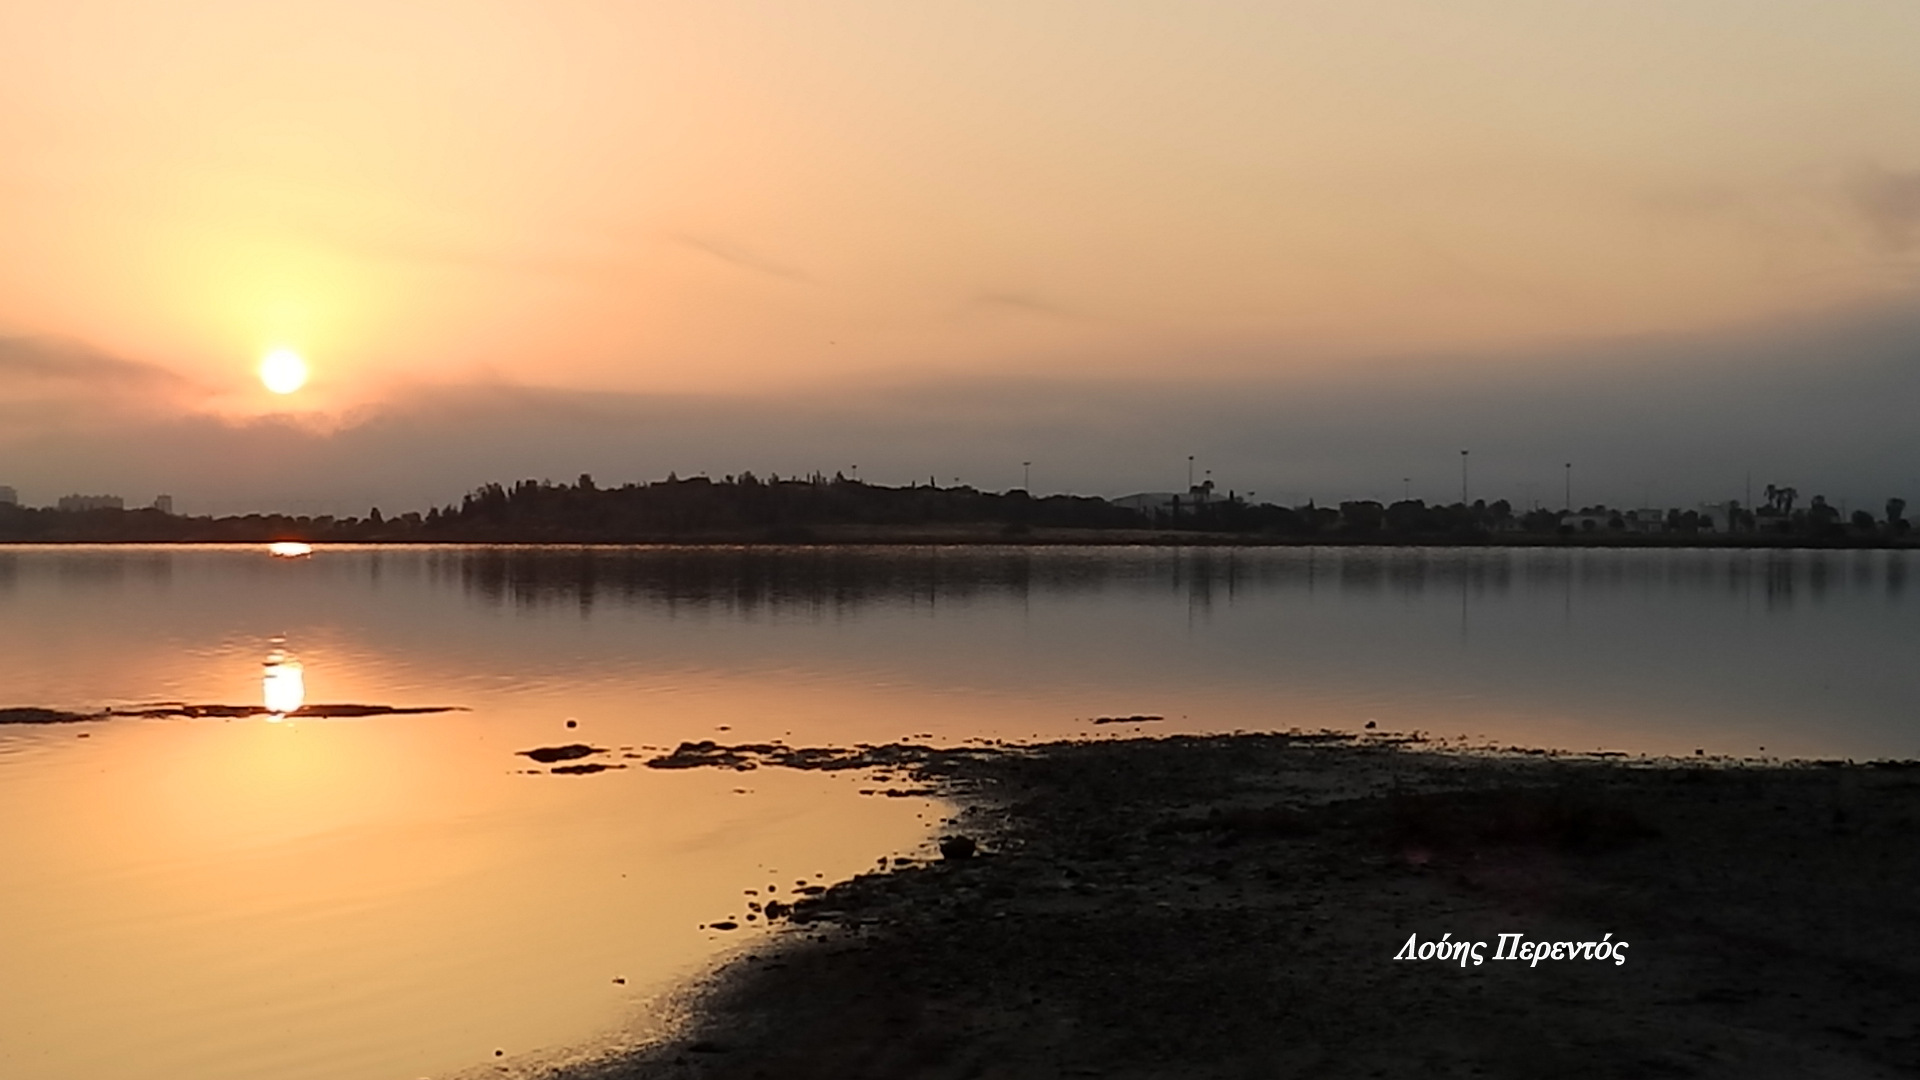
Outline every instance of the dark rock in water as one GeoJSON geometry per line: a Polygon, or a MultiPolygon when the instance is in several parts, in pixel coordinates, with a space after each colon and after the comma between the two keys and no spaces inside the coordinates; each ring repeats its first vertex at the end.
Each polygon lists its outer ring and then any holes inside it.
{"type": "Polygon", "coordinates": [[[792,910],[791,906],[783,901],[771,900],[765,904],[764,913],[770,921],[777,920],[788,916],[792,910]]]}
{"type": "Polygon", "coordinates": [[[944,837],[940,842],[939,849],[943,858],[949,860],[959,860],[972,857],[977,852],[977,844],[974,839],[961,835],[944,837]]]}
{"type": "Polygon", "coordinates": [[[0,708],[0,724],[38,724],[69,723],[105,719],[105,715],[93,715],[74,713],[51,709],[30,707],[14,707],[12,708],[0,708]]]}
{"type": "Polygon", "coordinates": [[[730,920],[725,920],[709,924],[710,929],[725,931],[730,931],[738,928],[738,924],[730,920]]]}
{"type": "Polygon", "coordinates": [[[1092,722],[1097,725],[1103,725],[1129,723],[1140,723],[1159,722],[1164,720],[1164,716],[1154,715],[1133,715],[1129,716],[1105,717],[1095,718],[1092,722]]]}
{"type": "Polygon", "coordinates": [[[604,748],[598,748],[576,743],[559,746],[538,748],[515,752],[542,763],[550,763],[576,759],[605,752],[604,748]]]}
{"type": "Polygon", "coordinates": [[[623,764],[584,763],[580,764],[555,766],[550,772],[554,774],[589,774],[611,770],[628,768],[623,764]]]}
{"type": "Polygon", "coordinates": [[[648,767],[658,769],[679,769],[703,767],[725,767],[743,770],[754,767],[753,755],[772,752],[777,748],[770,745],[752,745],[736,747],[721,746],[710,739],[696,742],[682,742],[671,754],[655,757],[646,762],[648,767]]]}

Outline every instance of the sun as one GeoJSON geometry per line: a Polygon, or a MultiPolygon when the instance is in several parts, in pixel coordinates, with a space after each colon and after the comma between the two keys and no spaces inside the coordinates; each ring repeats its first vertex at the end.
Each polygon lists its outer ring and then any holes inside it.
{"type": "Polygon", "coordinates": [[[265,354],[258,367],[258,375],[263,385],[271,392],[282,395],[291,394],[305,385],[310,372],[304,359],[290,349],[277,348],[265,354]]]}

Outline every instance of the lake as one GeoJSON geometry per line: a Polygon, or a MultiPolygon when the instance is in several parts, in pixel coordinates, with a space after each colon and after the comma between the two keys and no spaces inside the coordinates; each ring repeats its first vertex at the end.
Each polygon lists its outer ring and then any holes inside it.
{"type": "Polygon", "coordinates": [[[643,759],[688,739],[834,744],[1305,729],[1415,731],[1474,744],[1685,755],[1920,758],[1920,622],[1910,552],[1291,548],[325,548],[291,559],[251,547],[0,548],[0,705],[84,711],[297,701],[458,710],[324,720],[302,715],[116,717],[89,723],[0,726],[0,1073],[14,1080],[255,1077],[380,1080],[519,1066],[646,1033],[664,1016],[657,998],[762,933],[747,903],[866,870],[882,855],[927,855],[947,808],[928,799],[873,796],[875,777],[817,772],[647,769],[643,759]],[[519,751],[575,743],[596,747],[597,774],[559,775],[519,751]]]}

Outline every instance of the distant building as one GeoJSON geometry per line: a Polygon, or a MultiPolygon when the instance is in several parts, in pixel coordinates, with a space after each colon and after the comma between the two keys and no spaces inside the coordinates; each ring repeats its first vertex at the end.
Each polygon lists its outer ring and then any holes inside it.
{"type": "Polygon", "coordinates": [[[60,497],[57,502],[57,510],[64,512],[81,512],[99,510],[124,510],[124,500],[118,495],[85,495],[73,494],[60,497]]]}
{"type": "Polygon", "coordinates": [[[1191,487],[1184,495],[1171,492],[1150,492],[1124,496],[1108,500],[1111,505],[1150,514],[1159,513],[1175,513],[1203,508],[1213,501],[1214,482],[1209,479],[1191,487]]]}
{"type": "Polygon", "coordinates": [[[1729,533],[1740,531],[1738,504],[1726,502],[1712,503],[1698,503],[1697,511],[1702,523],[1702,527],[1718,533],[1729,533]]]}
{"type": "Polygon", "coordinates": [[[0,486],[0,505],[18,506],[18,496],[16,490],[10,486],[0,486]]]}
{"type": "Polygon", "coordinates": [[[173,497],[168,494],[161,494],[156,496],[152,503],[151,508],[163,514],[171,515],[174,511],[173,497]]]}
{"type": "Polygon", "coordinates": [[[1627,531],[1651,534],[1666,532],[1667,511],[1659,508],[1645,508],[1626,511],[1624,517],[1627,531]]]}
{"type": "Polygon", "coordinates": [[[1180,496],[1172,492],[1149,492],[1120,497],[1109,500],[1112,505],[1149,514],[1169,511],[1180,502],[1180,496]]]}

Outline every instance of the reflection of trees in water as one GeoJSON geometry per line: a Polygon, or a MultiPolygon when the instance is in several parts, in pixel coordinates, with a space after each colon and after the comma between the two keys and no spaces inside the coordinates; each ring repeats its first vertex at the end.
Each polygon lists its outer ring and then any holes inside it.
{"type": "Polygon", "coordinates": [[[1791,601],[1795,590],[1795,572],[1794,561],[1790,553],[1769,552],[1765,560],[1763,576],[1766,597],[1770,605],[1791,601]]]}
{"type": "Polygon", "coordinates": [[[1023,595],[1035,587],[1053,591],[1097,590],[1108,586],[1117,570],[1093,560],[1039,560],[1021,552],[882,552],[824,547],[815,549],[487,549],[436,553],[435,558],[451,561],[466,588],[492,600],[524,603],[575,602],[587,607],[598,601],[666,605],[719,606],[731,609],[840,607],[872,602],[957,601],[980,595],[1023,595]]]}
{"type": "Polygon", "coordinates": [[[37,570],[50,571],[63,587],[95,587],[116,585],[130,579],[151,582],[163,582],[172,578],[174,567],[173,554],[163,550],[135,550],[103,548],[94,550],[57,552],[35,557],[51,560],[36,565],[37,570]]]}
{"type": "Polygon", "coordinates": [[[1332,589],[1342,594],[1415,596],[1432,591],[1465,597],[1498,597],[1509,593],[1638,592],[1650,597],[1679,593],[1752,594],[1757,585],[1769,603],[1789,603],[1803,590],[1817,598],[1831,591],[1901,593],[1911,555],[1903,552],[1722,552],[1513,549],[1321,548],[1250,549],[1246,548],[667,548],[482,548],[434,550],[428,572],[495,602],[546,603],[718,606],[733,610],[842,608],[873,603],[917,604],[1121,591],[1176,593],[1201,607],[1246,594],[1332,589]]]}

